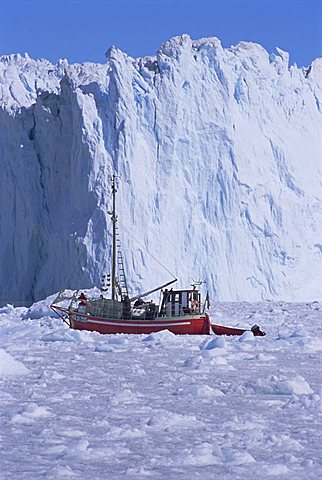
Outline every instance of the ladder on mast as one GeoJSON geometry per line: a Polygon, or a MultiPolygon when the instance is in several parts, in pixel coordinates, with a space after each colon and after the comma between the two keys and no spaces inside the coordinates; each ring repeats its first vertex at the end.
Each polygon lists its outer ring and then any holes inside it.
{"type": "Polygon", "coordinates": [[[119,291],[122,299],[124,299],[127,295],[128,297],[128,291],[125,273],[124,266],[123,257],[122,253],[119,249],[117,253],[118,273],[118,281],[119,291]]]}
{"type": "Polygon", "coordinates": [[[122,300],[128,295],[127,283],[125,274],[124,267],[123,257],[120,248],[120,242],[118,236],[117,218],[116,211],[116,194],[117,190],[116,185],[116,176],[112,174],[112,203],[113,207],[111,212],[107,212],[110,214],[113,226],[112,245],[112,276],[111,280],[112,288],[112,292],[111,299],[116,301],[117,297],[116,289],[118,289],[120,295],[122,300]],[[118,277],[116,280],[116,267],[118,267],[118,277]]]}

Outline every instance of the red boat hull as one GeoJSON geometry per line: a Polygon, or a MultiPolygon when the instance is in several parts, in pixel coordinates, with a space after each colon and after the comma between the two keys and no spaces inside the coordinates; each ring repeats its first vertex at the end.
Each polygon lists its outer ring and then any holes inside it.
{"type": "Polygon", "coordinates": [[[194,335],[203,334],[209,334],[209,320],[207,320],[206,316],[198,316],[183,318],[157,318],[154,320],[131,320],[99,319],[90,317],[85,320],[87,321],[79,321],[79,315],[70,314],[69,316],[71,328],[81,330],[97,331],[102,334],[113,334],[117,333],[134,334],[148,334],[164,330],[168,330],[175,334],[190,334],[194,335]]]}
{"type": "Polygon", "coordinates": [[[104,334],[115,334],[119,333],[128,334],[148,334],[164,330],[168,330],[174,334],[191,335],[210,334],[210,321],[209,317],[206,313],[202,314],[198,314],[176,317],[157,317],[153,320],[125,319],[110,319],[93,317],[75,312],[71,312],[66,309],[61,307],[53,306],[53,310],[61,316],[61,313],[65,313],[69,320],[69,325],[72,329],[94,331],[104,334]]]}

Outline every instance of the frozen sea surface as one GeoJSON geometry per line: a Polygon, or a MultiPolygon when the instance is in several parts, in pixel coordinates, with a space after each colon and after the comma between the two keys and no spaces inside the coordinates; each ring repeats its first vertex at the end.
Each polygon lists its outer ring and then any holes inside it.
{"type": "Polygon", "coordinates": [[[78,479],[214,479],[316,479],[322,477],[322,405],[321,398],[322,306],[316,302],[306,304],[272,303],[248,304],[225,303],[216,305],[211,312],[218,323],[250,326],[257,322],[268,334],[263,338],[255,338],[247,333],[241,337],[191,336],[175,336],[166,331],[150,335],[115,335],[105,336],[95,333],[73,331],[48,312],[49,300],[39,303],[30,310],[8,306],[0,309],[0,480],[69,478],[78,479]]]}

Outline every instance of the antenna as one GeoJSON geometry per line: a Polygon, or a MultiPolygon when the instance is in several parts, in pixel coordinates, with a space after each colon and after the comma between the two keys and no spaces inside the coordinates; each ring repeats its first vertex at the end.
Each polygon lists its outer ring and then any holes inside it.
{"type": "Polygon", "coordinates": [[[204,280],[198,280],[200,281],[191,280],[194,282],[190,285],[194,288],[192,289],[196,289],[196,286],[201,286],[202,284],[206,284],[206,281],[204,280]]]}

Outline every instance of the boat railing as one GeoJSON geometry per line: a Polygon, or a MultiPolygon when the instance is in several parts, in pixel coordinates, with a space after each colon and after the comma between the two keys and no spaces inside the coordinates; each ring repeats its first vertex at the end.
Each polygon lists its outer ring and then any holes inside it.
{"type": "Polygon", "coordinates": [[[137,307],[133,306],[134,307],[129,306],[126,308],[124,303],[103,298],[97,299],[89,299],[86,305],[74,303],[69,310],[78,314],[95,318],[110,319],[115,320],[119,319],[134,320],[153,320],[157,318],[177,317],[192,316],[190,315],[200,314],[200,310],[182,306],[175,312],[171,307],[171,310],[165,308],[159,309],[159,305],[152,302],[146,302],[137,307]]]}
{"type": "Polygon", "coordinates": [[[86,303],[86,305],[78,305],[77,311],[80,313],[84,312],[83,313],[89,316],[94,317],[104,318],[119,319],[122,317],[122,310],[123,308],[122,303],[117,301],[100,297],[101,298],[89,299],[86,303]]]}

